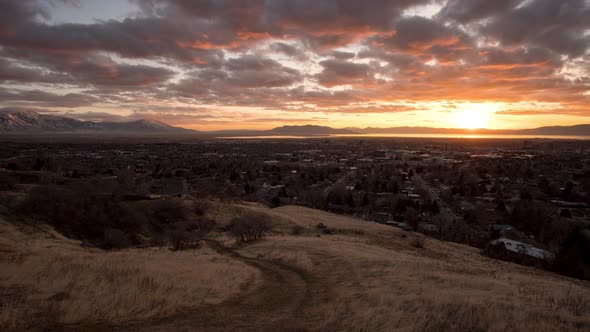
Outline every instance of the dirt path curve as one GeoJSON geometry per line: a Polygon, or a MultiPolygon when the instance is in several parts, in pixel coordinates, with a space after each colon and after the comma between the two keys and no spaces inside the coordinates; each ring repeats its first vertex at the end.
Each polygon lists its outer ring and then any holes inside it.
{"type": "Polygon", "coordinates": [[[120,330],[165,331],[275,331],[298,330],[302,323],[300,315],[304,306],[308,303],[310,294],[305,274],[289,266],[278,262],[246,257],[213,241],[207,241],[208,246],[220,253],[254,267],[261,271],[263,280],[261,285],[255,289],[220,304],[202,307],[197,310],[189,311],[160,320],[142,322],[136,325],[120,327],[120,330]]]}

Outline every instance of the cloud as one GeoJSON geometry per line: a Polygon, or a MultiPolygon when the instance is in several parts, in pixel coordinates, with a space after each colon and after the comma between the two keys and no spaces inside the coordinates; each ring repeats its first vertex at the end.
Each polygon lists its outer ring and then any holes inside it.
{"type": "Polygon", "coordinates": [[[351,62],[349,61],[332,59],[334,60],[324,60],[319,63],[323,68],[322,72],[317,75],[316,77],[319,83],[325,86],[330,87],[339,85],[361,83],[367,83],[370,79],[370,67],[368,64],[351,62]]]}
{"type": "Polygon", "coordinates": [[[498,40],[506,46],[524,45],[528,44],[549,49],[555,52],[573,57],[581,56],[586,52],[590,44],[590,36],[585,34],[586,29],[590,29],[590,4],[584,0],[566,0],[562,1],[542,0],[532,0],[521,6],[491,17],[490,22],[481,28],[481,32],[485,35],[498,40]]]}
{"type": "MultiPolygon", "coordinates": [[[[590,44],[590,4],[583,0],[493,0],[377,0],[364,2],[355,0],[132,0],[138,12],[123,19],[111,19],[87,24],[73,23],[47,24],[53,8],[34,0],[0,1],[0,79],[5,87],[0,90],[0,100],[4,103],[50,107],[78,107],[99,104],[155,115],[139,104],[178,103],[206,106],[208,110],[225,107],[254,107],[272,112],[305,112],[319,110],[328,113],[398,112],[401,107],[381,106],[381,102],[440,100],[459,100],[516,102],[523,100],[558,102],[561,106],[554,111],[568,108],[583,115],[590,90],[590,78],[586,63],[590,44]],[[442,8],[435,16],[422,17],[417,6],[438,3],[442,8]],[[22,90],[27,83],[35,84],[34,89],[22,90]]],[[[174,113],[177,119],[197,110],[174,113]]]]}
{"type": "Polygon", "coordinates": [[[446,19],[454,20],[463,23],[468,23],[489,17],[489,16],[508,11],[516,7],[523,0],[496,0],[492,1],[486,0],[449,0],[437,15],[437,18],[445,20],[446,19]]]}
{"type": "Polygon", "coordinates": [[[11,91],[0,87],[0,101],[6,104],[25,105],[51,107],[76,107],[92,105],[100,101],[96,96],[78,93],[70,93],[62,95],[47,92],[39,90],[11,91]]]}
{"type": "Polygon", "coordinates": [[[445,61],[456,61],[467,53],[473,49],[471,38],[459,29],[446,26],[440,22],[426,18],[417,16],[403,17],[396,22],[393,33],[386,36],[378,36],[373,39],[373,43],[390,51],[408,54],[427,59],[435,57],[445,61]]]}

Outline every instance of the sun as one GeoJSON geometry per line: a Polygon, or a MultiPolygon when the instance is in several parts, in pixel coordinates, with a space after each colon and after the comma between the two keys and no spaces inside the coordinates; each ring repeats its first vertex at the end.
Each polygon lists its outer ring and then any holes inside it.
{"type": "Polygon", "coordinates": [[[454,125],[460,128],[471,129],[487,128],[490,121],[491,116],[494,111],[495,105],[479,104],[471,104],[469,105],[465,105],[465,107],[457,110],[454,112],[453,121],[454,125]]]}
{"type": "Polygon", "coordinates": [[[489,115],[483,112],[475,110],[464,110],[457,113],[455,121],[456,125],[460,127],[460,128],[471,129],[486,128],[488,124],[489,120],[489,115]]]}

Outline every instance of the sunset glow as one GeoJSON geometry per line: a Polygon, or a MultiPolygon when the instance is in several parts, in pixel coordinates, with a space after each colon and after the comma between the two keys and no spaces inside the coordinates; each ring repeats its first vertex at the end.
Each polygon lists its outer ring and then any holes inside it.
{"type": "Polygon", "coordinates": [[[309,124],[339,127],[368,127],[411,126],[503,129],[553,125],[570,125],[590,122],[590,4],[585,0],[480,1],[462,0],[362,1],[344,0],[264,1],[260,0],[230,1],[139,0],[71,1],[25,0],[0,2],[0,104],[2,109],[29,109],[48,114],[63,114],[80,119],[123,121],[138,119],[155,119],[172,125],[201,130],[234,129],[267,129],[282,125],[309,124]]]}
{"type": "Polygon", "coordinates": [[[495,110],[500,106],[493,103],[484,103],[482,104],[468,104],[464,106],[465,108],[453,112],[454,123],[457,128],[473,129],[484,128],[488,128],[490,120],[493,116],[495,110]]]}

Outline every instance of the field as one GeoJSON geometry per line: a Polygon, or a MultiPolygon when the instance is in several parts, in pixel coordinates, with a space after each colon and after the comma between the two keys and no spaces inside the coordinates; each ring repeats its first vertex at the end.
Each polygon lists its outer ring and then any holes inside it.
{"type": "Polygon", "coordinates": [[[179,252],[150,248],[106,252],[91,248],[85,248],[42,225],[16,225],[7,221],[0,222],[0,246],[1,256],[0,283],[1,301],[0,330],[60,329],[67,330],[109,329],[134,330],[194,330],[211,331],[236,330],[393,331],[523,331],[590,330],[590,284],[537,269],[494,260],[482,256],[477,249],[458,244],[443,242],[390,227],[300,207],[289,206],[271,209],[255,204],[210,202],[207,214],[223,227],[234,216],[249,211],[269,215],[274,224],[273,232],[264,239],[245,245],[238,245],[223,233],[216,232],[197,249],[179,252]]]}

